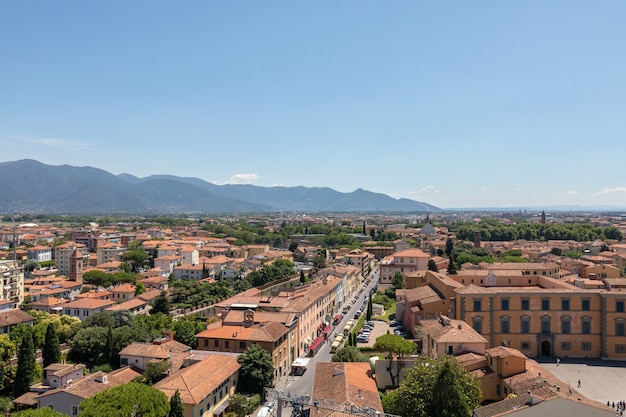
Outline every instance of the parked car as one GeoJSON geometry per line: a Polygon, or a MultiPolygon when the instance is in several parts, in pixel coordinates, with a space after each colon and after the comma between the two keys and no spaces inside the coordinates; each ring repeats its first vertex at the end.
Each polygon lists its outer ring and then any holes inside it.
{"type": "Polygon", "coordinates": [[[397,326],[402,324],[400,322],[395,320],[391,320],[389,324],[390,327],[395,327],[397,326]]]}
{"type": "Polygon", "coordinates": [[[365,343],[369,342],[369,336],[364,336],[360,335],[356,337],[357,342],[365,343]]]}

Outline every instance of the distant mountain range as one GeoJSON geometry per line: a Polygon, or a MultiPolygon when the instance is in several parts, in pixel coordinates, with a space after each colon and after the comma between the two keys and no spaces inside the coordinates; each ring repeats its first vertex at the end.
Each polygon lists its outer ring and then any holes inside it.
{"type": "Polygon", "coordinates": [[[51,166],[32,159],[0,163],[0,213],[20,213],[113,214],[243,213],[302,212],[440,212],[439,208],[429,204],[408,199],[395,199],[387,195],[358,189],[350,193],[341,193],[330,188],[284,187],[264,187],[249,185],[217,185],[195,178],[157,175],[141,178],[128,174],[115,175],[103,170],[91,167],[51,166]]]}

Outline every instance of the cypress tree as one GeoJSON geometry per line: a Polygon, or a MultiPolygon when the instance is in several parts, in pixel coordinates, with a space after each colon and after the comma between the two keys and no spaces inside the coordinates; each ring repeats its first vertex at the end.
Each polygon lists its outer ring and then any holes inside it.
{"type": "Polygon", "coordinates": [[[367,307],[366,320],[369,321],[371,320],[373,312],[372,300],[371,297],[368,297],[368,303],[367,307]]]}
{"type": "Polygon", "coordinates": [[[20,345],[18,356],[17,370],[14,385],[14,398],[17,398],[30,390],[30,385],[34,377],[36,361],[34,344],[31,331],[28,331],[24,336],[20,345]]]}
{"type": "Polygon", "coordinates": [[[50,322],[47,327],[46,332],[44,344],[42,351],[43,366],[44,368],[51,364],[60,362],[61,356],[60,345],[58,335],[55,326],[50,322]]]}
{"type": "Polygon", "coordinates": [[[112,327],[109,325],[108,329],[106,341],[106,349],[105,353],[106,357],[106,362],[110,365],[113,370],[119,367],[119,363],[118,356],[117,352],[115,352],[112,327]]]}
{"type": "Polygon", "coordinates": [[[306,282],[304,271],[305,270],[300,270],[300,283],[303,284],[306,282]]]}
{"type": "Polygon", "coordinates": [[[169,417],[184,417],[184,406],[181,400],[179,391],[177,389],[175,393],[171,398],[170,401],[170,408],[169,417]]]}

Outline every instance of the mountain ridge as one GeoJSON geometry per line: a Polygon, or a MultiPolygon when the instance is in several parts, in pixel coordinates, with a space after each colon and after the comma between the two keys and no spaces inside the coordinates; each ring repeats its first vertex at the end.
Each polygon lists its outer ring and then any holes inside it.
{"type": "Polygon", "coordinates": [[[384,194],[367,191],[360,188],[350,193],[343,193],[328,187],[266,187],[234,184],[218,185],[193,177],[180,177],[172,175],[152,175],[142,178],[126,173],[116,175],[104,170],[88,166],[80,167],[69,165],[48,165],[32,159],[0,162],[0,212],[66,213],[71,214],[101,214],[105,213],[134,214],[214,213],[291,212],[437,212],[442,210],[427,203],[406,199],[396,199],[384,194]]]}

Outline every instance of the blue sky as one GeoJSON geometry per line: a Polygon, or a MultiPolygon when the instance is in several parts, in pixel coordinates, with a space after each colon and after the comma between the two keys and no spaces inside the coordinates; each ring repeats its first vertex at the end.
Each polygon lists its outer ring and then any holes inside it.
{"type": "Polygon", "coordinates": [[[430,203],[443,208],[578,205],[608,205],[626,207],[626,74],[626,1],[397,1],[234,2],[212,1],[88,1],[1,1],[0,16],[0,161],[30,158],[54,165],[94,166],[116,174],[193,176],[217,183],[242,182],[263,186],[327,186],[346,193],[361,188],[430,203]]]}

